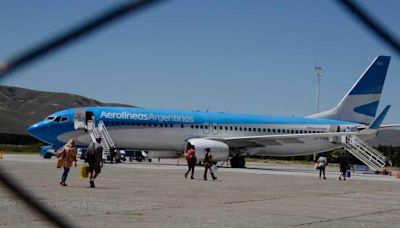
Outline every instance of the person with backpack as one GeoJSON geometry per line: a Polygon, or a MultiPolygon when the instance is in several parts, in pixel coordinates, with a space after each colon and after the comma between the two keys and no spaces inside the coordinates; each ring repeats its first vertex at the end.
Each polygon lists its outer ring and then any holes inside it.
{"type": "Polygon", "coordinates": [[[191,179],[194,179],[193,174],[194,176],[194,170],[197,160],[196,158],[195,149],[194,145],[189,144],[186,152],[185,157],[187,161],[188,165],[188,169],[186,173],[185,174],[185,178],[187,178],[187,176],[191,170],[191,179]]]}
{"type": "Polygon", "coordinates": [[[210,149],[211,148],[206,148],[205,150],[206,152],[204,162],[205,171],[204,172],[204,180],[207,180],[207,172],[209,168],[210,170],[211,175],[213,179],[214,180],[218,179],[214,176],[214,174],[211,169],[212,163],[212,155],[210,149]]]}
{"type": "Polygon", "coordinates": [[[89,167],[88,172],[90,175],[90,188],[95,188],[95,186],[94,181],[101,171],[101,163],[103,159],[103,147],[101,144],[101,138],[96,138],[96,142],[91,142],[87,148],[85,162],[88,162],[89,167]]]}
{"type": "Polygon", "coordinates": [[[61,178],[61,182],[59,182],[61,186],[69,186],[66,184],[66,180],[71,167],[72,167],[73,163],[75,163],[75,167],[77,167],[77,162],[75,144],[75,140],[71,139],[61,148],[60,148],[56,154],[57,158],[61,160],[62,167],[64,168],[64,171],[61,178]]]}

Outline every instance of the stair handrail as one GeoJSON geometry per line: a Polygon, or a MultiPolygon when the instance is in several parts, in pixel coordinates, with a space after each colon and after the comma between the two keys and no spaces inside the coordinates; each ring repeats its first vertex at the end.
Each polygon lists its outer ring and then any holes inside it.
{"type": "Polygon", "coordinates": [[[99,122],[98,126],[101,131],[102,134],[110,147],[110,148],[115,147],[115,145],[105,125],[103,121],[99,121],[99,122]]]}
{"type": "Polygon", "coordinates": [[[357,137],[355,136],[350,136],[346,142],[346,146],[345,148],[356,157],[365,163],[369,166],[376,171],[381,169],[384,168],[386,158],[378,151],[357,137]]]}
{"type": "Polygon", "coordinates": [[[363,162],[375,171],[383,169],[379,165],[374,162],[374,160],[367,158],[368,154],[366,155],[364,151],[359,151],[361,150],[357,149],[356,145],[350,144],[349,143],[346,147],[347,151],[348,151],[356,157],[361,161],[363,162]]]}
{"type": "Polygon", "coordinates": [[[384,161],[386,158],[385,156],[381,154],[381,153],[371,146],[359,138],[355,136],[353,136],[357,142],[361,144],[363,146],[369,149],[371,152],[384,161]]]}

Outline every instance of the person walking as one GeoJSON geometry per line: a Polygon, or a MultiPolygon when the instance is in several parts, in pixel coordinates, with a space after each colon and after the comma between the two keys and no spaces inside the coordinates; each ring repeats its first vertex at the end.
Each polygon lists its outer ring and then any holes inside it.
{"type": "Polygon", "coordinates": [[[71,167],[72,167],[73,163],[75,163],[75,167],[77,167],[77,162],[76,153],[75,142],[72,138],[56,153],[57,159],[61,159],[63,168],[64,168],[64,171],[61,178],[61,182],[59,182],[61,186],[68,186],[66,183],[67,178],[71,167]]]}
{"type": "Polygon", "coordinates": [[[339,180],[342,180],[343,177],[343,180],[346,180],[346,174],[348,163],[347,158],[344,154],[343,152],[338,158],[339,163],[340,167],[340,171],[339,180]]]}
{"type": "Polygon", "coordinates": [[[207,172],[209,168],[210,170],[211,175],[213,179],[214,180],[218,179],[214,176],[214,174],[211,169],[212,163],[212,155],[210,149],[211,148],[206,148],[205,150],[206,152],[204,162],[205,171],[204,172],[204,180],[207,180],[207,172]]]}
{"type": "Polygon", "coordinates": [[[318,166],[319,171],[320,169],[319,175],[320,180],[323,175],[323,179],[326,179],[325,173],[325,169],[327,165],[327,159],[323,154],[318,158],[317,162],[318,166]]]}
{"type": "Polygon", "coordinates": [[[186,173],[185,174],[185,178],[187,178],[187,176],[191,170],[191,179],[194,179],[193,174],[194,176],[194,170],[196,163],[196,158],[195,149],[194,145],[189,144],[185,156],[186,159],[188,164],[188,169],[186,173]]]}
{"type": "Polygon", "coordinates": [[[95,188],[95,186],[94,181],[101,171],[101,164],[103,157],[103,147],[101,144],[101,138],[96,138],[96,142],[91,142],[87,148],[86,157],[85,161],[88,162],[89,166],[88,172],[90,175],[90,188],[95,188]]]}

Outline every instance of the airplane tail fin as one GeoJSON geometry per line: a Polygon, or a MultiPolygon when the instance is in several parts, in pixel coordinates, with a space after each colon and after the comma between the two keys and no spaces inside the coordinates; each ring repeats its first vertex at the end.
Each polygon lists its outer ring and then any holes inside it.
{"type": "Polygon", "coordinates": [[[374,119],[378,106],[390,60],[390,56],[378,56],[371,64],[340,102],[333,109],[308,116],[306,116],[312,118],[331,119],[340,120],[365,124],[369,125],[374,119]]]}

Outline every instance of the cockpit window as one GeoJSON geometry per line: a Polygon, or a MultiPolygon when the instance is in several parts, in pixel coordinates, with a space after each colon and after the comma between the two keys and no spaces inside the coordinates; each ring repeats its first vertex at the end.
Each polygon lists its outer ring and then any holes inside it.
{"type": "Polygon", "coordinates": [[[45,120],[50,120],[56,122],[65,122],[69,119],[68,118],[67,116],[50,116],[45,120]]]}

